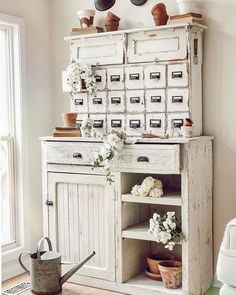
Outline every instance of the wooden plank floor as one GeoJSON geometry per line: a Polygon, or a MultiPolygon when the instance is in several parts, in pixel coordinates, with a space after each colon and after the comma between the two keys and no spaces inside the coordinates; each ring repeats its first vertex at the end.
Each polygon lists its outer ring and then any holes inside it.
{"type": "MultiPolygon", "coordinates": [[[[125,294],[101,289],[93,288],[75,284],[70,283],[66,283],[63,285],[63,289],[61,293],[58,294],[69,295],[97,295],[125,295],[125,294]]],[[[29,277],[26,273],[15,278],[3,282],[3,290],[11,286],[20,282],[29,280],[29,277]]],[[[219,289],[215,288],[213,288],[204,295],[218,295],[219,293],[219,289]]],[[[22,295],[33,294],[31,291],[27,291],[23,293],[22,294],[22,295]]]]}

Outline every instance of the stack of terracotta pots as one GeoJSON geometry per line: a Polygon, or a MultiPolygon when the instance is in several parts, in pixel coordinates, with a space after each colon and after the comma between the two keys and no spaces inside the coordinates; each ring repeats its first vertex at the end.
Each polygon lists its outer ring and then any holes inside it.
{"type": "Polygon", "coordinates": [[[111,12],[109,11],[107,14],[107,16],[105,20],[106,31],[116,31],[118,30],[120,18],[111,12]]]}
{"type": "Polygon", "coordinates": [[[158,3],[152,8],[151,12],[153,16],[156,26],[166,25],[169,17],[167,13],[165,4],[163,3],[158,3]]]}

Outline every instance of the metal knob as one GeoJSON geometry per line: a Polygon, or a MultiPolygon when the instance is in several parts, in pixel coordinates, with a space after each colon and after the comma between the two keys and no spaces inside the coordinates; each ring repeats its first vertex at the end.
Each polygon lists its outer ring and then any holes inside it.
{"type": "Polygon", "coordinates": [[[137,161],[140,162],[149,162],[149,161],[148,157],[144,156],[139,156],[141,157],[138,157],[137,161]]]}
{"type": "Polygon", "coordinates": [[[53,201],[47,200],[46,203],[47,206],[53,206],[54,205],[53,201]]]}
{"type": "Polygon", "coordinates": [[[78,158],[76,159],[81,158],[82,158],[82,154],[80,153],[74,153],[73,156],[73,158],[78,158]]]}

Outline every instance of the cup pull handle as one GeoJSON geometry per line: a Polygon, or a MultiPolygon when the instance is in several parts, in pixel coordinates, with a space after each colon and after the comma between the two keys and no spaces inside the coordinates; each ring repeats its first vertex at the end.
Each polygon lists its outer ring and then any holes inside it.
{"type": "Polygon", "coordinates": [[[148,157],[144,156],[139,156],[141,157],[138,157],[137,161],[140,162],[149,162],[149,161],[148,157]]]}
{"type": "Polygon", "coordinates": [[[22,261],[21,257],[25,254],[29,255],[30,257],[31,255],[31,253],[26,251],[25,251],[21,253],[18,258],[19,263],[23,269],[24,269],[26,273],[30,275],[30,271],[26,268],[22,261]]]}
{"type": "Polygon", "coordinates": [[[78,159],[78,158],[82,158],[82,154],[80,153],[74,153],[73,156],[73,158],[78,159]]]}

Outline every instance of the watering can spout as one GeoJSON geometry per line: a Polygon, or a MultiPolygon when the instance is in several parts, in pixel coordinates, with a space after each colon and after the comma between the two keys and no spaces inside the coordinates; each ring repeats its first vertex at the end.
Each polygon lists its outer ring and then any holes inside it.
{"type": "Polygon", "coordinates": [[[89,260],[96,254],[94,250],[89,256],[84,259],[81,263],[77,264],[71,269],[63,276],[62,276],[60,280],[60,284],[61,286],[75,273],[89,260]]]}

